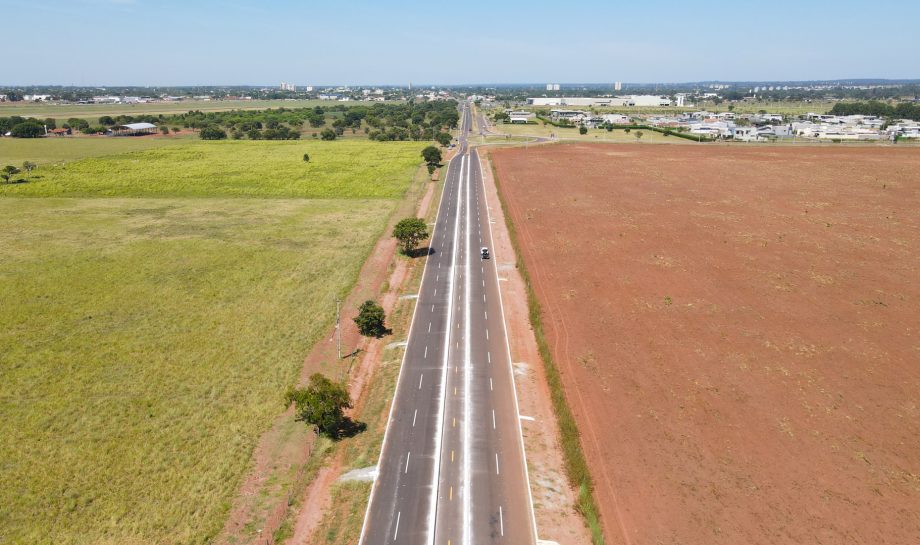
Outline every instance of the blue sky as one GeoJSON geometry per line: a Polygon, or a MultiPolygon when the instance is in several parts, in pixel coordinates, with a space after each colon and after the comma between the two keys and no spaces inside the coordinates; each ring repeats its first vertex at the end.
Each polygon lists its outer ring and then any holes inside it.
{"type": "Polygon", "coordinates": [[[474,0],[455,2],[420,1],[206,0],[0,0],[4,47],[0,55],[0,84],[148,85],[275,84],[282,80],[302,84],[365,84],[527,82],[670,82],[712,80],[788,80],[854,78],[920,78],[920,57],[915,33],[920,26],[920,2],[913,0],[696,0],[564,1],[474,0]]]}

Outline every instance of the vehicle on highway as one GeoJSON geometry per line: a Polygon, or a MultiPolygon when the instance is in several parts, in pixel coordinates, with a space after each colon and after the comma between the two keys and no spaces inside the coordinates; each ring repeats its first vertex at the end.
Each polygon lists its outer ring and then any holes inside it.
{"type": "Polygon", "coordinates": [[[489,248],[487,247],[482,247],[481,250],[481,258],[484,259],[489,259],[490,257],[489,248]]]}

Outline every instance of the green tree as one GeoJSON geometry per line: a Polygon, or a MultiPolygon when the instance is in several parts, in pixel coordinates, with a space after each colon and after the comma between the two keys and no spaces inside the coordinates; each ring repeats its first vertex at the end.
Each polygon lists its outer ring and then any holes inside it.
{"type": "Polygon", "coordinates": [[[580,126],[579,129],[579,133],[582,135],[586,135],[588,131],[587,127],[583,126],[580,126]]]}
{"type": "Polygon", "coordinates": [[[627,128],[624,129],[625,134],[629,134],[631,131],[631,129],[627,127],[627,128]]]}
{"type": "Polygon", "coordinates": [[[160,126],[160,132],[164,135],[168,135],[170,131],[170,130],[167,125],[164,125],[160,126]]]}
{"type": "Polygon", "coordinates": [[[72,129],[76,131],[81,131],[85,128],[89,127],[89,123],[85,119],[77,118],[69,118],[64,126],[72,129]]]}
{"type": "Polygon", "coordinates": [[[643,131],[639,130],[640,131],[636,131],[635,135],[634,135],[637,140],[637,141],[641,139],[642,138],[644,134],[643,131]]]}
{"type": "Polygon", "coordinates": [[[24,161],[22,165],[22,169],[26,171],[27,174],[31,174],[32,170],[37,166],[35,163],[28,161],[24,161]]]}
{"type": "Polygon", "coordinates": [[[14,126],[11,131],[11,136],[19,138],[39,138],[45,134],[44,127],[36,121],[25,121],[27,122],[20,123],[14,126]]]}
{"type": "Polygon", "coordinates": [[[322,127],[325,123],[325,117],[322,115],[317,115],[313,114],[315,115],[310,115],[307,119],[311,127],[316,128],[322,127]]]}
{"type": "Polygon", "coordinates": [[[367,337],[372,337],[379,338],[389,333],[389,331],[386,327],[384,309],[372,300],[367,300],[360,306],[358,316],[353,319],[357,326],[360,334],[367,337]]]}
{"type": "Polygon", "coordinates": [[[427,164],[436,166],[440,164],[442,160],[442,156],[441,152],[437,147],[433,146],[428,146],[422,150],[421,154],[423,158],[427,164]]]}
{"type": "Polygon", "coordinates": [[[52,118],[46,118],[44,121],[44,125],[48,130],[52,130],[57,128],[56,119],[52,118]]]}
{"type": "Polygon", "coordinates": [[[442,146],[448,146],[452,140],[452,136],[448,133],[444,132],[440,132],[435,135],[434,139],[442,146]]]}
{"type": "Polygon", "coordinates": [[[309,154],[305,153],[303,155],[303,161],[305,162],[309,162],[310,160],[309,154]]]}
{"type": "Polygon", "coordinates": [[[427,226],[424,220],[420,218],[411,217],[400,220],[393,228],[392,236],[398,240],[401,246],[402,252],[406,255],[411,255],[414,251],[419,243],[428,237],[427,226]]]}
{"type": "Polygon", "coordinates": [[[20,171],[16,166],[8,165],[1,170],[0,171],[0,177],[3,177],[4,182],[9,183],[10,180],[14,175],[19,173],[20,171]]]}
{"type": "Polygon", "coordinates": [[[320,132],[320,136],[321,140],[332,141],[336,139],[337,135],[335,131],[329,128],[327,128],[320,132]]]}
{"type": "Polygon", "coordinates": [[[106,115],[105,116],[101,116],[98,121],[100,125],[107,126],[112,126],[116,124],[115,120],[110,116],[106,115]]]}
{"type": "Polygon", "coordinates": [[[222,140],[227,138],[227,133],[223,130],[218,127],[212,126],[208,126],[200,129],[199,137],[203,140],[222,140]]]}
{"type": "Polygon", "coordinates": [[[294,388],[289,390],[286,395],[287,404],[295,403],[296,418],[315,426],[317,431],[333,438],[339,438],[342,425],[346,420],[344,410],[352,406],[349,394],[344,385],[333,381],[321,374],[315,373],[310,378],[309,385],[305,388],[294,388]]]}

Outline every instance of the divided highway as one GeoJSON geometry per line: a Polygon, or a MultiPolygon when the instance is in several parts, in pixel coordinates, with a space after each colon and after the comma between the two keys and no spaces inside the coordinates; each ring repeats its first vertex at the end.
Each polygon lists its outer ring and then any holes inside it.
{"type": "Polygon", "coordinates": [[[518,412],[495,259],[480,259],[480,247],[492,247],[490,221],[477,152],[468,148],[467,139],[472,119],[468,106],[462,106],[459,152],[450,162],[417,303],[360,541],[361,545],[415,545],[534,544],[536,535],[518,412]]]}

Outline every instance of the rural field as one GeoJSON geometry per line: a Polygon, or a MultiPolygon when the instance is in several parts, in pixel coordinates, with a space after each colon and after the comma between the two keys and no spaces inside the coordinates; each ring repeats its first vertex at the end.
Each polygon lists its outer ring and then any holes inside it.
{"type": "Polygon", "coordinates": [[[216,142],[188,140],[166,147],[152,145],[151,149],[92,158],[36,170],[27,184],[0,185],[0,195],[39,196],[207,197],[212,196],[323,198],[398,198],[403,194],[421,159],[419,154],[423,144],[415,142],[381,143],[358,140],[338,141],[238,141],[216,142]],[[309,153],[310,162],[303,162],[303,153],[309,153]]]}
{"type": "Polygon", "coordinates": [[[27,183],[0,186],[0,435],[5,439],[0,479],[0,542],[14,544],[204,544],[220,532],[255,444],[283,408],[284,390],[297,379],[305,355],[333,321],[329,300],[350,290],[361,266],[413,178],[424,143],[326,142],[182,142],[169,146],[84,159],[35,169],[27,183]]]}
{"type": "Polygon", "coordinates": [[[917,315],[920,230],[920,154],[916,149],[807,147],[765,148],[567,144],[491,151],[498,180],[538,300],[547,342],[581,432],[581,443],[590,465],[608,544],[920,543],[920,425],[917,315]]]}
{"type": "MultiPolygon", "coordinates": [[[[666,136],[659,132],[648,130],[631,130],[629,134],[623,130],[617,129],[610,131],[603,129],[589,129],[586,135],[581,135],[577,127],[561,128],[547,124],[545,125],[538,120],[536,124],[495,124],[491,126],[492,132],[508,135],[512,137],[523,136],[534,136],[544,138],[553,138],[565,140],[579,140],[595,142],[625,143],[629,142],[650,143],[675,143],[680,144],[695,143],[682,138],[671,136],[666,136]],[[637,132],[642,132],[642,136],[638,139],[636,136],[637,132]]],[[[475,137],[472,141],[476,141],[475,137]]]]}
{"type": "MultiPolygon", "coordinates": [[[[17,116],[43,118],[55,118],[60,124],[71,118],[80,118],[94,121],[101,116],[136,115],[150,114],[155,115],[181,114],[193,110],[208,112],[236,110],[261,110],[271,108],[301,108],[319,106],[326,107],[340,103],[334,101],[314,100],[217,100],[211,101],[187,100],[185,101],[135,104],[66,104],[14,102],[0,103],[0,117],[17,116]]],[[[368,104],[361,101],[350,101],[348,105],[368,104]]]]}
{"type": "Polygon", "coordinates": [[[132,151],[139,151],[177,143],[176,140],[183,137],[110,138],[112,137],[91,137],[55,138],[22,139],[18,138],[0,138],[0,168],[7,165],[19,166],[25,161],[30,161],[40,166],[55,163],[62,163],[86,158],[117,154],[132,151]]]}

